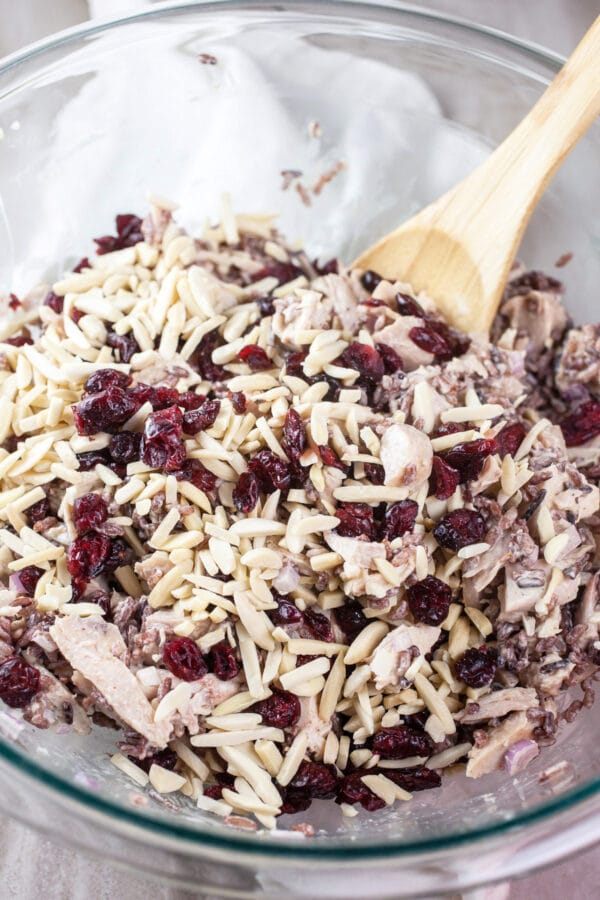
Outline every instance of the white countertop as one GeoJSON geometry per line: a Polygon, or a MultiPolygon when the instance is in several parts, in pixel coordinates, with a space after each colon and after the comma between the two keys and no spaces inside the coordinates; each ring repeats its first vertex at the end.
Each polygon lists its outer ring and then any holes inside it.
{"type": "MultiPolygon", "coordinates": [[[[198,896],[149,882],[73,851],[55,845],[26,828],[0,816],[0,898],[8,900],[111,900],[145,900],[150,895],[153,900],[187,900],[198,896]]],[[[446,0],[424,0],[424,6],[499,28],[566,54],[600,11],[600,0],[446,0]]],[[[143,0],[23,0],[0,0],[0,57],[49,33],[85,20],[91,14],[107,16],[145,5],[143,0]]],[[[469,896],[475,900],[528,900],[532,897],[541,897],[545,900],[591,900],[599,895],[600,873],[600,847],[518,882],[480,890],[469,896]]]]}

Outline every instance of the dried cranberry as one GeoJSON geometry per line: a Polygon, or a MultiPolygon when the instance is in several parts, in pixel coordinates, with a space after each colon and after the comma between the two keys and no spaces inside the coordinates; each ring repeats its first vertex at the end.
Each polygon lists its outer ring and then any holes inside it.
{"type": "Polygon", "coordinates": [[[318,445],[317,448],[321,459],[324,465],[333,467],[345,472],[346,472],[348,468],[340,459],[335,451],[327,445],[318,445]]]}
{"type": "Polygon", "coordinates": [[[122,431],[112,436],[110,442],[108,450],[111,457],[114,461],[125,465],[139,459],[141,442],[141,434],[130,431],[122,431]]]}
{"type": "Polygon", "coordinates": [[[186,459],[181,468],[174,470],[173,473],[178,481],[188,481],[198,488],[206,493],[210,493],[215,490],[217,479],[216,475],[207,469],[201,461],[196,459],[186,459]]]}
{"type": "Polygon", "coordinates": [[[428,328],[444,340],[448,346],[450,357],[438,358],[438,361],[443,361],[448,358],[464,354],[469,348],[471,341],[469,337],[463,333],[451,328],[444,322],[432,319],[428,319],[428,328]]]}
{"type": "Polygon", "coordinates": [[[124,539],[120,537],[112,539],[109,553],[104,564],[104,571],[107,573],[113,573],[116,569],[131,563],[133,556],[132,548],[128,545],[124,539]]]}
{"type": "Polygon", "coordinates": [[[72,271],[75,273],[81,273],[83,269],[87,269],[91,268],[91,263],[87,257],[82,257],[79,261],[73,268],[72,271]]]}
{"type": "Polygon", "coordinates": [[[27,345],[32,345],[34,342],[32,337],[28,334],[21,334],[16,336],[5,339],[1,342],[17,347],[21,347],[27,345]]]}
{"type": "Polygon", "coordinates": [[[299,623],[304,618],[302,613],[291,599],[287,599],[280,596],[274,596],[278,605],[276,609],[268,610],[268,614],[272,622],[277,626],[282,626],[299,623]]]}
{"type": "Polygon", "coordinates": [[[41,521],[51,515],[51,510],[48,498],[44,498],[28,508],[25,512],[29,524],[32,525],[39,521],[41,521]]]}
{"type": "Polygon", "coordinates": [[[274,313],[274,298],[268,296],[264,296],[259,298],[255,302],[257,303],[261,316],[264,317],[272,316],[274,313]]]}
{"type": "Polygon", "coordinates": [[[174,770],[177,764],[178,759],[177,755],[174,751],[167,747],[166,749],[160,750],[153,754],[142,759],[131,756],[128,757],[135,764],[148,773],[152,765],[156,765],[169,770],[174,770]]]}
{"type": "Polygon", "coordinates": [[[447,423],[445,424],[441,424],[437,426],[431,436],[433,438],[444,436],[457,433],[462,430],[461,426],[460,426],[455,423],[447,423]]]}
{"type": "Polygon", "coordinates": [[[411,316],[425,319],[427,315],[421,306],[415,298],[405,293],[398,293],[396,296],[397,310],[401,316],[411,316]]]}
{"type": "Polygon", "coordinates": [[[306,609],[303,615],[304,623],[310,632],[313,638],[327,642],[333,641],[333,633],[329,619],[324,614],[319,612],[312,607],[306,609]]]}
{"type": "Polygon", "coordinates": [[[177,404],[186,411],[195,410],[202,406],[206,399],[205,395],[196,393],[192,391],[181,392],[178,396],[177,404]]]}
{"type": "Polygon", "coordinates": [[[100,255],[129,247],[144,240],[144,237],[141,229],[142,221],[139,217],[133,214],[118,214],[115,219],[117,235],[113,236],[109,235],[93,239],[97,246],[97,254],[100,255]]]}
{"type": "Polygon", "coordinates": [[[185,434],[194,435],[201,431],[208,429],[213,425],[219,413],[220,407],[220,400],[206,400],[200,408],[186,412],[183,417],[183,430],[185,434]]]}
{"type": "Polygon", "coordinates": [[[372,292],[383,279],[379,274],[372,270],[366,270],[362,275],[360,279],[362,285],[367,291],[372,292]]]}
{"type": "Polygon", "coordinates": [[[385,478],[385,471],[383,465],[372,463],[364,463],[364,471],[367,478],[375,485],[383,485],[385,478]]]}
{"type": "Polygon", "coordinates": [[[224,681],[228,681],[236,677],[239,673],[240,667],[235,654],[235,649],[231,647],[227,641],[223,641],[211,647],[208,653],[208,660],[209,670],[218,678],[224,681]]]}
{"type": "Polygon", "coordinates": [[[524,426],[520,423],[517,422],[505,425],[495,438],[498,448],[499,455],[503,458],[507,455],[514,456],[522,442],[526,434],[524,426]]]}
{"type": "Polygon", "coordinates": [[[403,362],[401,358],[395,350],[386,344],[376,343],[376,349],[383,361],[385,374],[394,374],[403,370],[403,362]]]}
{"type": "Polygon", "coordinates": [[[113,331],[109,331],[107,335],[107,344],[111,347],[119,352],[120,359],[122,363],[129,363],[134,355],[140,352],[140,348],[133,334],[119,335],[113,331]]]}
{"type": "Polygon", "coordinates": [[[73,506],[73,519],[75,527],[79,534],[83,534],[91,530],[99,528],[108,518],[108,510],[107,505],[100,495],[92,493],[88,493],[76,499],[73,506]]]}
{"type": "Polygon", "coordinates": [[[0,699],[12,708],[18,708],[26,706],[40,689],[40,671],[29,664],[20,656],[13,656],[3,661],[0,665],[0,699]]]}
{"type": "Polygon", "coordinates": [[[374,519],[374,511],[372,507],[364,503],[340,503],[335,511],[335,515],[341,520],[336,530],[339,535],[350,537],[358,537],[365,534],[370,540],[376,540],[376,527],[374,519]]]}
{"type": "Polygon", "coordinates": [[[303,421],[299,413],[291,407],[286,414],[283,430],[283,446],[290,459],[298,460],[306,448],[307,442],[305,429],[303,421]]]}
{"type": "Polygon", "coordinates": [[[303,351],[296,351],[298,352],[291,353],[286,357],[285,364],[286,374],[290,376],[296,377],[306,381],[308,379],[303,370],[303,363],[306,359],[307,353],[303,351]]]}
{"type": "Polygon", "coordinates": [[[415,730],[405,725],[381,729],[373,738],[372,743],[373,752],[377,754],[383,759],[402,759],[414,756],[429,756],[432,751],[432,742],[428,735],[421,731],[415,730]]]}
{"type": "Polygon", "coordinates": [[[141,443],[141,458],[148,466],[168,472],[174,472],[182,466],[186,458],[186,454],[182,439],[182,432],[183,414],[176,405],[167,409],[154,412],[147,417],[141,443]]]}
{"type": "Polygon", "coordinates": [[[283,797],[283,802],[281,808],[281,815],[290,815],[305,811],[312,805],[312,799],[300,791],[295,791],[287,787],[282,789],[283,797]]]}
{"type": "Polygon", "coordinates": [[[203,794],[213,799],[217,800],[222,799],[223,785],[209,785],[204,787],[203,794]]]}
{"type": "Polygon", "coordinates": [[[96,590],[87,594],[85,598],[87,602],[93,603],[99,606],[104,612],[106,621],[110,621],[112,618],[112,607],[110,595],[106,592],[101,590],[96,590]]]}
{"type": "Polygon", "coordinates": [[[458,444],[443,454],[444,461],[459,472],[461,484],[477,479],[483,467],[486,458],[498,452],[498,445],[494,439],[479,439],[458,444]]]}
{"type": "Polygon", "coordinates": [[[162,656],[165,666],[178,678],[187,682],[198,680],[208,673],[208,667],[198,645],[189,637],[178,637],[166,642],[164,646],[162,656]]]}
{"type": "Polygon", "coordinates": [[[198,371],[204,380],[211,382],[220,382],[224,380],[228,377],[227,371],[221,366],[212,361],[212,352],[219,346],[221,339],[217,329],[210,332],[203,338],[191,357],[190,362],[198,371]]]}
{"type": "Polygon", "coordinates": [[[246,472],[241,474],[236,485],[233,490],[232,495],[233,503],[240,512],[247,513],[251,512],[255,508],[258,501],[259,493],[259,483],[256,475],[251,472],[246,472]]]}
{"type": "Polygon", "coordinates": [[[405,534],[413,529],[418,510],[418,504],[412,500],[403,500],[388,506],[385,514],[381,539],[386,539],[391,541],[405,534]]]}
{"type": "Polygon", "coordinates": [[[384,361],[376,349],[367,344],[365,344],[354,341],[345,349],[339,358],[338,363],[344,367],[354,369],[359,372],[359,383],[376,384],[379,382],[385,373],[384,361]]]}
{"type": "Polygon", "coordinates": [[[367,811],[373,812],[383,808],[386,804],[384,800],[379,797],[365,785],[361,778],[368,774],[373,774],[373,771],[357,769],[353,772],[343,777],[338,786],[336,799],[338,803],[343,803],[352,804],[359,803],[367,811]]]}
{"type": "Polygon", "coordinates": [[[272,696],[257,703],[253,706],[254,711],[261,715],[264,725],[280,728],[289,728],[296,724],[300,718],[301,710],[300,702],[297,696],[288,691],[282,691],[274,690],[272,696]]]}
{"type": "Polygon", "coordinates": [[[333,258],[322,264],[320,264],[316,258],[313,262],[313,267],[318,275],[339,274],[339,261],[335,258],[333,258]]]}
{"type": "Polygon", "coordinates": [[[44,301],[44,305],[50,307],[56,314],[60,314],[63,312],[64,302],[64,297],[56,295],[54,292],[50,291],[45,297],[44,301]]]}
{"type": "Polygon", "coordinates": [[[452,599],[452,592],[449,586],[435,576],[427,575],[426,577],[410,586],[407,591],[409,607],[413,616],[416,621],[435,626],[440,625],[447,617],[452,599]]]}
{"type": "Polygon", "coordinates": [[[111,462],[111,459],[108,452],[108,449],[103,449],[101,450],[84,452],[77,455],[80,471],[90,471],[98,464],[109,466],[111,462]]]}
{"type": "Polygon", "coordinates": [[[485,523],[481,515],[472,509],[460,508],[447,513],[435,528],[433,533],[438,543],[445,548],[456,551],[462,548],[481,541],[485,534],[485,523]]]}
{"type": "Polygon", "coordinates": [[[475,688],[480,688],[490,684],[493,680],[496,673],[498,658],[497,649],[484,645],[479,648],[470,648],[455,662],[454,667],[455,673],[458,678],[470,687],[475,688]]]}
{"type": "Polygon", "coordinates": [[[97,532],[90,532],[77,538],[70,544],[67,554],[67,568],[73,580],[88,581],[103,572],[111,550],[111,542],[108,537],[97,532]]]}
{"type": "Polygon", "coordinates": [[[241,361],[246,363],[252,371],[262,371],[273,368],[274,364],[270,359],[263,348],[255,344],[251,344],[246,346],[238,353],[238,357],[241,361]]]}
{"type": "Polygon", "coordinates": [[[9,301],[8,305],[11,310],[15,311],[23,305],[15,293],[9,293],[9,301]]]}
{"type": "Polygon", "coordinates": [[[35,589],[40,578],[44,574],[44,570],[34,565],[30,565],[25,567],[17,572],[16,574],[20,581],[25,595],[29,597],[34,597],[35,589]]]}
{"type": "Polygon", "coordinates": [[[441,500],[447,499],[453,495],[460,481],[460,473],[439,456],[434,456],[432,463],[432,471],[430,479],[430,487],[432,494],[441,500]]]}
{"type": "Polygon", "coordinates": [[[245,395],[243,392],[233,392],[230,396],[231,402],[234,410],[236,414],[240,415],[245,413],[247,408],[247,403],[245,395]]]}
{"type": "Polygon", "coordinates": [[[127,388],[131,381],[130,376],[114,369],[107,368],[97,370],[88,377],[84,384],[83,389],[86,394],[93,394],[98,393],[112,387],[116,387],[124,389],[127,388]]]}
{"type": "Polygon", "coordinates": [[[134,398],[138,409],[145,403],[150,403],[154,411],[164,410],[171,407],[180,405],[180,394],[176,389],[163,386],[154,386],[143,383],[137,383],[130,391],[130,396],[134,398]]]}
{"type": "Polygon", "coordinates": [[[430,323],[425,323],[421,326],[415,326],[410,329],[408,336],[413,343],[421,349],[435,357],[436,361],[446,361],[452,358],[451,349],[446,339],[431,328],[430,323]]]}
{"type": "Polygon", "coordinates": [[[83,312],[75,308],[72,308],[70,314],[70,318],[77,324],[84,315],[83,312]]]}
{"type": "Polygon", "coordinates": [[[412,768],[391,770],[386,769],[385,774],[398,786],[410,792],[425,790],[436,788],[441,785],[441,777],[435,770],[424,767],[416,767],[412,768]]]}
{"type": "Polygon", "coordinates": [[[77,430],[80,435],[91,435],[101,432],[113,433],[131,417],[137,408],[134,400],[126,391],[116,386],[112,386],[98,393],[85,397],[73,408],[74,419],[77,430]]]}
{"type": "Polygon", "coordinates": [[[251,458],[248,464],[248,470],[256,475],[261,491],[267,493],[271,493],[277,490],[286,491],[289,487],[291,478],[290,471],[288,464],[273,452],[269,450],[261,450],[255,456],[251,458]]]}
{"type": "Polygon", "coordinates": [[[559,424],[562,430],[567,447],[579,446],[596,437],[600,432],[600,400],[589,400],[581,405],[576,411],[562,420],[559,424]]]}
{"type": "Polygon", "coordinates": [[[313,799],[329,799],[335,796],[337,777],[333,766],[307,760],[303,760],[288,787],[294,792],[301,793],[313,799]]]}
{"type": "Polygon", "coordinates": [[[343,606],[335,608],[334,613],[335,619],[338,626],[345,636],[348,641],[352,642],[363,629],[368,625],[369,621],[364,614],[362,606],[356,601],[345,602],[343,606]]]}
{"type": "Polygon", "coordinates": [[[305,274],[303,270],[297,266],[291,263],[275,262],[264,267],[253,276],[252,281],[257,282],[265,278],[272,277],[276,278],[279,284],[286,284],[305,274]]]}

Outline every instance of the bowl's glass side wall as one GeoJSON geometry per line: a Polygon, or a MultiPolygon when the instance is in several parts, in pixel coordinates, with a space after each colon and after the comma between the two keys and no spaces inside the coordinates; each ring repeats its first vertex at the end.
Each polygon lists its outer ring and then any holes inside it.
{"type": "MultiPolygon", "coordinates": [[[[297,5],[293,13],[253,12],[252,5],[157,16],[72,41],[0,75],[0,288],[24,292],[39,279],[51,280],[91,249],[90,236],[110,232],[115,213],[144,210],[148,190],[179,200],[181,222],[195,228],[218,213],[221,194],[228,190],[237,211],[279,211],[282,230],[290,237],[302,237],[311,255],[326,257],[339,253],[345,260],[466,174],[524,114],[552,75],[552,66],[490,38],[388,9],[375,25],[373,9],[335,17],[329,4],[313,4],[310,18],[297,5]],[[283,170],[299,170],[311,204],[306,205],[294,187],[283,190],[283,170]],[[319,192],[314,190],[321,176],[341,162],[345,165],[319,192]],[[215,55],[217,65],[201,63],[200,54],[215,55]]],[[[409,843],[474,832],[517,819],[552,797],[537,777],[541,769],[569,757],[568,778],[551,789],[559,794],[600,776],[600,761],[594,751],[599,712],[592,709],[529,771],[510,781],[499,775],[482,782],[451,778],[441,792],[418,795],[412,803],[385,815],[344,820],[315,809],[315,822],[325,830],[329,847],[388,847],[396,853],[409,843]]],[[[580,319],[593,317],[592,301],[600,278],[600,181],[596,178],[600,129],[594,129],[558,174],[526,237],[523,256],[532,267],[549,269],[564,251],[576,252],[565,274],[571,308],[580,319]]],[[[114,734],[95,737],[93,742],[48,735],[26,727],[15,738],[29,760],[67,780],[90,786],[85,777],[93,776],[92,795],[174,826],[231,838],[231,831],[183,809],[176,815],[158,799],[144,799],[107,761],[114,734]]],[[[515,864],[510,841],[498,856],[498,877],[515,864]]],[[[431,885],[439,885],[449,863],[444,856],[443,868],[430,867],[431,885]]],[[[49,805],[40,794],[40,822],[49,822],[49,805]]],[[[286,847],[286,839],[264,838],[261,847],[286,847]]],[[[13,722],[2,721],[0,731],[12,739],[13,722]]],[[[181,853],[215,853],[197,844],[181,853]]],[[[26,816],[31,804],[16,802],[26,816]]],[[[88,845],[83,827],[77,839],[88,845]]]]}

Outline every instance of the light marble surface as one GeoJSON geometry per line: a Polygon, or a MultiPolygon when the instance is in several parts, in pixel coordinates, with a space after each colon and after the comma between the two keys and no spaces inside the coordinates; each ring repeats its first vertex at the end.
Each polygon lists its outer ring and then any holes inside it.
{"type": "MultiPolygon", "coordinates": [[[[155,900],[191,900],[191,894],[149,882],[56,845],[20,825],[0,817],[0,900],[115,900],[145,900],[149,895],[155,900]]],[[[496,27],[566,54],[600,11],[600,0],[427,0],[427,7],[496,27]]],[[[0,0],[0,57],[49,33],[85,20],[89,15],[108,16],[144,5],[142,0],[56,0],[0,0]]],[[[527,900],[531,897],[541,897],[545,900],[592,900],[600,895],[600,849],[595,849],[550,869],[509,885],[503,885],[477,892],[472,900],[527,900]]]]}

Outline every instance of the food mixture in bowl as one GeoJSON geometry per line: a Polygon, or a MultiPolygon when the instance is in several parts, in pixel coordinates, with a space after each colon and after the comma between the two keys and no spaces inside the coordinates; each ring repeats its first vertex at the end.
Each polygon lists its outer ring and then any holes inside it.
{"type": "Polygon", "coordinates": [[[460,334],[440,319],[431,300],[371,272],[347,271],[334,259],[323,265],[285,243],[268,217],[233,215],[225,203],[222,223],[195,239],[176,224],[169,204],[157,200],[146,219],[117,216],[117,235],[96,239],[97,255],[83,260],[62,280],[23,299],[9,295],[0,326],[0,518],[0,698],[36,726],[88,734],[92,723],[119,728],[114,764],[137,782],[161,793],[179,792],[234,824],[275,826],[278,815],[306,811],[315,798],[336,801],[346,816],[403,801],[463,769],[474,778],[504,767],[508,777],[523,769],[593,697],[591,682],[600,665],[597,550],[600,465],[600,326],[573,328],[561,304],[561,284],[539,272],[513,271],[491,338],[460,334]]]}

